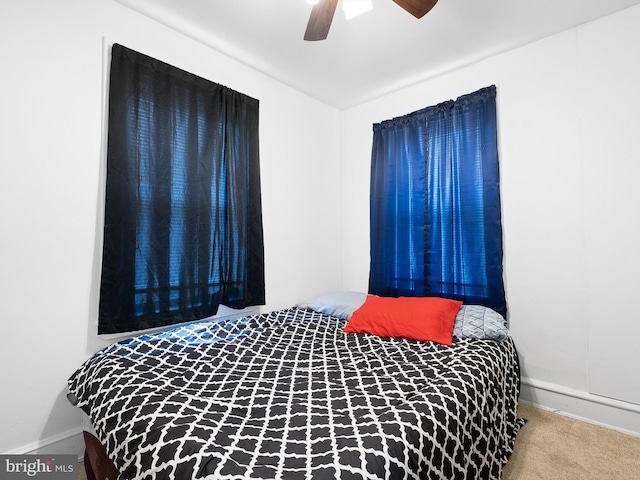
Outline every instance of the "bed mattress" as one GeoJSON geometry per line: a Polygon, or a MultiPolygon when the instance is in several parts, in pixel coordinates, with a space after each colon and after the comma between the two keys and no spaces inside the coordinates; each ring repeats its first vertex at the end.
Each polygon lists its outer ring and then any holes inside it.
{"type": "Polygon", "coordinates": [[[69,378],[69,392],[75,403],[88,414],[96,434],[123,479],[494,479],[499,480],[521,422],[516,416],[519,376],[517,355],[511,338],[501,341],[454,338],[453,345],[343,333],[346,321],[302,307],[232,320],[198,323],[161,333],[137,336],[107,347],[90,358],[69,378]]]}

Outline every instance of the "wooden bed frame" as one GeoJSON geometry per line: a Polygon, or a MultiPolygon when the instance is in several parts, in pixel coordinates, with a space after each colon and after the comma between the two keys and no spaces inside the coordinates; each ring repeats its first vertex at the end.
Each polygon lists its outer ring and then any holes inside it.
{"type": "Polygon", "coordinates": [[[87,480],[117,480],[119,473],[117,469],[108,457],[102,444],[95,436],[88,432],[84,431],[83,433],[85,445],[84,464],[87,477],[87,480]]]}

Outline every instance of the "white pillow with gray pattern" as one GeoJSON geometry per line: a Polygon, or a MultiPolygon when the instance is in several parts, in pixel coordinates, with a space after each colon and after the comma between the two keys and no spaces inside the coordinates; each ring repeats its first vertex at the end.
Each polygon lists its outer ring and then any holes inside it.
{"type": "Polygon", "coordinates": [[[478,305],[463,305],[460,308],[455,320],[454,326],[453,335],[459,338],[489,339],[493,340],[502,341],[508,337],[509,333],[505,319],[498,313],[490,308],[478,305]]]}

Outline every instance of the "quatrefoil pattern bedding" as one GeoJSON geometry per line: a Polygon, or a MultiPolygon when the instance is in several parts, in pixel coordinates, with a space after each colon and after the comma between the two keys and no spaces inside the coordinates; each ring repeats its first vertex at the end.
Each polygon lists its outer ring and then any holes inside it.
{"type": "Polygon", "coordinates": [[[92,357],[69,379],[69,391],[90,418],[93,428],[124,479],[193,479],[499,479],[522,421],[516,417],[519,375],[516,352],[511,337],[502,342],[474,339],[456,339],[451,346],[401,339],[385,339],[365,334],[344,334],[345,321],[302,307],[233,320],[199,323],[156,334],[138,336],[109,346],[92,357]]]}

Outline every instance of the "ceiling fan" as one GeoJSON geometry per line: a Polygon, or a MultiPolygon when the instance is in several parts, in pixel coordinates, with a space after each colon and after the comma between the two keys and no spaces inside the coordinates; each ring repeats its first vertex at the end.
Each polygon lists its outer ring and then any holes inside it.
{"type": "MultiPolygon", "coordinates": [[[[311,41],[326,40],[336,8],[338,0],[319,0],[313,7],[305,33],[304,40],[311,41]]],[[[392,0],[405,10],[413,15],[417,18],[421,18],[434,7],[438,0],[392,0]]]]}

